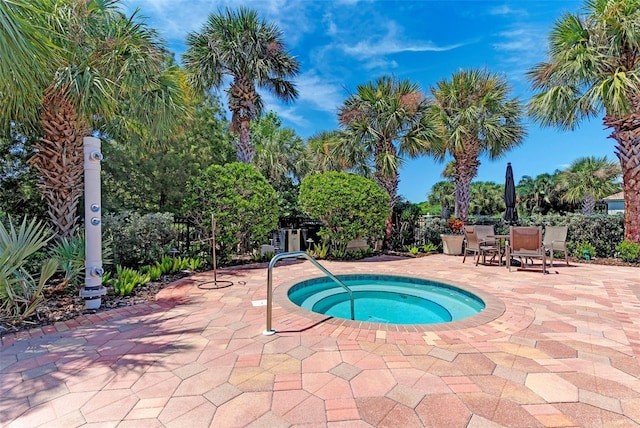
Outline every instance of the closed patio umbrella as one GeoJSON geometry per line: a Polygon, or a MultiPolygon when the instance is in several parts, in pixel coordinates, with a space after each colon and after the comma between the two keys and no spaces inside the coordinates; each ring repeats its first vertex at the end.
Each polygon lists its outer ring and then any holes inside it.
{"type": "Polygon", "coordinates": [[[518,218],[517,213],[515,209],[516,201],[515,185],[514,180],[512,167],[510,161],[507,165],[505,182],[505,186],[504,197],[506,208],[503,218],[507,223],[512,224],[516,222],[518,218]]]}

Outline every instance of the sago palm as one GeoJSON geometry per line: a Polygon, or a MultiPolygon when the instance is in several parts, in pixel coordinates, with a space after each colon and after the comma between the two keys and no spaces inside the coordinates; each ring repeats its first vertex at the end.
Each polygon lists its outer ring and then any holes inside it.
{"type": "Polygon", "coordinates": [[[13,0],[0,2],[0,43],[13,48],[10,55],[16,62],[8,66],[9,73],[0,73],[0,112],[5,129],[12,122],[33,124],[40,121],[43,137],[31,161],[41,178],[40,187],[48,205],[48,213],[57,235],[68,237],[73,234],[78,224],[77,206],[82,192],[83,164],[82,139],[98,130],[115,135],[127,125],[151,138],[166,134],[181,116],[183,87],[174,67],[167,67],[164,49],[155,32],[139,21],[136,12],[129,18],[118,11],[118,0],[57,0],[13,0]]]}
{"type": "MultiPolygon", "coordinates": [[[[373,161],[376,181],[386,190],[390,197],[390,213],[396,203],[399,168],[405,157],[415,158],[427,152],[430,146],[430,141],[435,141],[438,135],[437,130],[426,119],[429,101],[420,90],[418,85],[407,80],[399,80],[385,75],[375,81],[358,86],[356,92],[345,100],[339,111],[339,122],[345,129],[344,138],[341,139],[340,146],[361,146],[373,161]]],[[[386,237],[391,238],[393,224],[390,217],[386,226],[386,237]]],[[[339,147],[340,151],[358,152],[356,150],[348,150],[344,147],[339,147]]]]}
{"type": "Polygon", "coordinates": [[[566,187],[565,199],[571,203],[582,203],[582,210],[583,214],[592,214],[594,210],[596,202],[604,197],[608,196],[619,191],[619,186],[614,180],[620,176],[620,167],[616,162],[608,160],[607,157],[597,158],[592,156],[577,159],[572,163],[568,169],[563,172],[561,181],[566,187]]]}
{"type": "Polygon", "coordinates": [[[548,60],[537,65],[529,73],[529,77],[537,94],[530,100],[529,109],[531,116],[543,125],[556,126],[565,129],[575,129],[581,120],[604,113],[603,124],[612,130],[610,137],[616,141],[615,152],[619,159],[622,172],[625,209],[625,239],[640,243],[640,30],[640,0],[586,0],[582,14],[566,14],[557,20],[549,36],[548,60]]]}
{"type": "Polygon", "coordinates": [[[499,158],[509,150],[521,144],[526,133],[521,121],[523,107],[517,97],[509,98],[510,88],[505,78],[484,70],[472,69],[455,72],[450,80],[441,80],[431,90],[434,100],[431,110],[432,120],[439,124],[444,133],[444,144],[433,146],[433,155],[442,160],[448,155],[453,156],[454,168],[453,177],[456,185],[455,196],[455,216],[465,222],[468,218],[468,208],[471,195],[470,190],[471,181],[477,174],[480,155],[486,155],[491,159],[499,158]]]}
{"type": "Polygon", "coordinates": [[[299,95],[291,79],[296,76],[299,70],[299,64],[296,58],[287,51],[282,34],[278,27],[261,20],[253,9],[241,8],[236,11],[227,8],[224,12],[210,15],[200,32],[194,32],[187,35],[186,44],[188,48],[183,57],[183,62],[190,76],[190,80],[197,90],[205,91],[225,85],[225,78],[231,79],[228,91],[229,108],[232,113],[230,128],[233,133],[238,134],[237,153],[239,162],[250,163],[255,153],[255,149],[250,140],[250,123],[261,115],[263,108],[263,101],[256,88],[267,89],[284,102],[291,102],[299,95]]]}

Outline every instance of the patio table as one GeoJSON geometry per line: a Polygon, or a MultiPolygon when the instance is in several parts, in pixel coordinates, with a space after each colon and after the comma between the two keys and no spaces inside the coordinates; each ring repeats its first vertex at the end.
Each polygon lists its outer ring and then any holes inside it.
{"type": "MultiPolygon", "coordinates": [[[[498,248],[498,252],[500,256],[499,259],[499,265],[503,265],[503,258],[506,252],[506,247],[508,239],[509,241],[510,236],[509,234],[503,235],[499,234],[495,234],[493,235],[487,235],[487,238],[493,238],[496,240],[496,244],[498,248]],[[504,241],[504,246],[503,243],[503,239],[504,241]]],[[[504,263],[506,266],[506,261],[504,263]]]]}

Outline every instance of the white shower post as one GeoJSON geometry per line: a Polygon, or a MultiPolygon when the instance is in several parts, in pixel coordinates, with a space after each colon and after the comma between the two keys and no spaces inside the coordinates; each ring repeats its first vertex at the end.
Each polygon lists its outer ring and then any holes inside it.
{"type": "Polygon", "coordinates": [[[80,291],[80,296],[85,299],[85,309],[98,309],[101,305],[101,296],[106,294],[106,289],[102,285],[103,268],[102,263],[101,216],[101,186],[100,175],[101,167],[100,163],[103,158],[100,148],[100,139],[93,137],[84,137],[84,179],[85,219],[85,286],[80,291]]]}

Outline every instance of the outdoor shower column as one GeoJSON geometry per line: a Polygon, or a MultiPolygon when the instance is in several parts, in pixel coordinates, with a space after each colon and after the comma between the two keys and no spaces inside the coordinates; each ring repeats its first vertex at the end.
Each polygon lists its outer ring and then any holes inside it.
{"type": "Polygon", "coordinates": [[[98,309],[101,305],[101,296],[106,294],[106,289],[102,285],[103,268],[102,263],[101,214],[101,187],[100,174],[101,168],[100,163],[103,158],[100,148],[100,139],[92,137],[84,137],[84,175],[85,231],[85,286],[80,291],[80,296],[85,299],[85,309],[98,309]]]}

